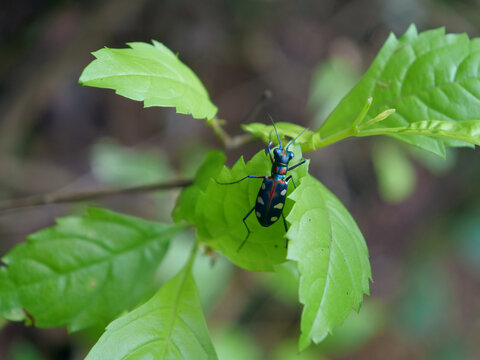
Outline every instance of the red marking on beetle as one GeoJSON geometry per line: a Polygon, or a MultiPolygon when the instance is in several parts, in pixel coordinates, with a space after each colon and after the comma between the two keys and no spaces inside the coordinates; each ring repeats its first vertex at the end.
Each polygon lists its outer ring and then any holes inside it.
{"type": "Polygon", "coordinates": [[[267,210],[271,208],[270,207],[275,191],[276,185],[277,185],[277,181],[273,180],[273,184],[272,189],[269,194],[269,201],[267,206],[267,210]]]}

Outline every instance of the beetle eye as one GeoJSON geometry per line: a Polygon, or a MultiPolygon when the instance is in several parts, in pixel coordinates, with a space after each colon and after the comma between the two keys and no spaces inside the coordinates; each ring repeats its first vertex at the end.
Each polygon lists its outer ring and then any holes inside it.
{"type": "Polygon", "coordinates": [[[289,154],[289,158],[291,159],[295,156],[294,155],[291,151],[289,154]]]}

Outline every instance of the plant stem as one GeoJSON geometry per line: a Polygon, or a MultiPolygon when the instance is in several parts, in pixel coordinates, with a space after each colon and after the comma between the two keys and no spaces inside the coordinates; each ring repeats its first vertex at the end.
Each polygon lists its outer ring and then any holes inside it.
{"type": "Polygon", "coordinates": [[[148,192],[152,191],[163,190],[188,186],[192,184],[194,180],[188,179],[183,180],[176,180],[136,186],[120,188],[121,187],[99,189],[90,191],[66,193],[52,193],[40,195],[36,195],[24,198],[8,200],[0,203],[0,211],[4,211],[18,208],[42,205],[89,200],[122,194],[148,192]]]}
{"type": "Polygon", "coordinates": [[[189,257],[185,266],[185,267],[189,267],[191,268],[193,264],[197,251],[199,247],[199,243],[198,240],[195,240],[189,257]]]}
{"type": "Polygon", "coordinates": [[[315,143],[315,149],[318,149],[327,146],[344,139],[353,136],[357,135],[356,134],[355,130],[351,128],[349,128],[339,132],[322,139],[320,139],[318,143],[315,143]]]}
{"type": "Polygon", "coordinates": [[[330,145],[336,142],[352,136],[356,137],[360,137],[372,135],[380,135],[386,132],[383,130],[379,130],[375,129],[371,130],[363,130],[376,123],[383,121],[396,111],[393,109],[388,109],[382,112],[372,119],[363,124],[361,124],[367,113],[370,107],[372,102],[372,98],[369,98],[361,112],[352,124],[351,127],[329,136],[323,139],[321,138],[314,143],[316,149],[330,145]]]}
{"type": "Polygon", "coordinates": [[[231,139],[227,132],[221,126],[225,121],[216,117],[213,118],[207,121],[207,124],[211,126],[214,132],[222,142],[224,148],[227,148],[229,143],[230,143],[231,139]]]}
{"type": "Polygon", "coordinates": [[[373,99],[372,97],[369,97],[366,102],[362,110],[355,120],[354,121],[352,125],[352,128],[357,128],[360,123],[362,122],[369,110],[371,106],[373,99]]]}
{"type": "Polygon", "coordinates": [[[355,127],[357,133],[361,130],[362,130],[376,123],[383,121],[396,111],[395,109],[388,109],[379,114],[374,118],[363,124],[355,127]]]}

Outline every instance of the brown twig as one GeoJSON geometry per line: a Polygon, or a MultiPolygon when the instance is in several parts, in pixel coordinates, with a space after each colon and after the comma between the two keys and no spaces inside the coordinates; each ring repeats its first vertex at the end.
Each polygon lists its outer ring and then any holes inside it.
{"type": "MultiPolygon", "coordinates": [[[[80,192],[56,192],[40,195],[36,195],[24,198],[7,200],[0,203],[0,211],[6,211],[19,208],[43,205],[90,200],[121,194],[145,192],[190,186],[194,181],[189,179],[187,180],[178,180],[166,182],[122,188],[117,187],[80,192]]],[[[237,148],[253,139],[252,134],[244,134],[233,137],[230,137],[221,126],[223,121],[217,118],[213,118],[209,122],[217,136],[221,139],[226,149],[232,149],[237,148]]],[[[271,92],[266,90],[257,102],[246,116],[243,122],[249,121],[257,114],[264,102],[271,97],[271,92]]]]}
{"type": "Polygon", "coordinates": [[[36,195],[24,198],[8,200],[0,203],[0,211],[5,211],[18,208],[43,205],[54,204],[69,202],[82,201],[95,199],[122,194],[148,192],[189,186],[194,182],[189,179],[184,180],[176,180],[158,183],[121,188],[117,187],[113,188],[107,188],[81,192],[69,193],[62,193],[56,192],[48,194],[36,195]]]}
{"type": "Polygon", "coordinates": [[[234,136],[227,145],[227,150],[230,150],[238,148],[246,144],[255,140],[255,137],[251,134],[243,134],[235,136],[234,136]]]}
{"type": "Polygon", "coordinates": [[[264,90],[263,94],[245,117],[242,123],[247,123],[251,121],[257,114],[266,101],[270,99],[272,95],[271,91],[267,89],[268,90],[264,90]]]}
{"type": "MultiPolygon", "coordinates": [[[[214,117],[207,122],[212,128],[215,133],[221,141],[225,149],[229,150],[237,148],[244,144],[250,142],[255,138],[250,134],[244,134],[232,137],[221,127],[225,122],[224,120],[214,117]]],[[[266,101],[271,98],[272,94],[270,90],[265,90],[261,96],[251,109],[246,115],[242,121],[242,123],[247,123],[251,121],[256,115],[266,101]]]]}

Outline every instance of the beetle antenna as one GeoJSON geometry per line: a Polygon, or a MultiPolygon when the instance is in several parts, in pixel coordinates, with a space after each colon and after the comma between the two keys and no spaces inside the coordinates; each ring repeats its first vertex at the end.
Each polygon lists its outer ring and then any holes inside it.
{"type": "Polygon", "coordinates": [[[286,149],[288,151],[289,146],[293,145],[298,138],[307,130],[309,129],[307,128],[305,128],[300,134],[287,144],[286,149]]]}
{"type": "Polygon", "coordinates": [[[269,113],[268,115],[272,123],[276,133],[277,138],[279,142],[280,148],[281,149],[283,148],[282,145],[277,129],[273,120],[273,119],[269,113]]]}

